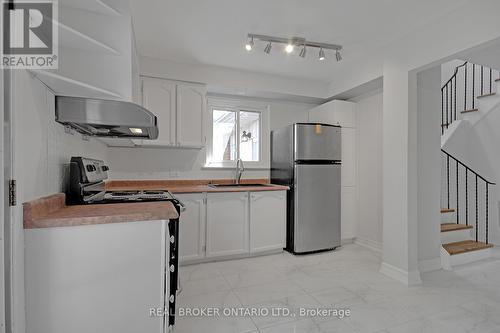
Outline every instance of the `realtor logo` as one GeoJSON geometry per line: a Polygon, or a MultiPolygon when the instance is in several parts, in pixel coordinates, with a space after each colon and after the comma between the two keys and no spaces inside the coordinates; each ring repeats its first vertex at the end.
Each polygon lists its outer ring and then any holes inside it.
{"type": "Polygon", "coordinates": [[[3,29],[2,40],[2,55],[1,68],[7,68],[42,69],[53,69],[57,68],[57,14],[57,2],[49,1],[17,2],[4,2],[2,5],[2,20],[3,29]]]}

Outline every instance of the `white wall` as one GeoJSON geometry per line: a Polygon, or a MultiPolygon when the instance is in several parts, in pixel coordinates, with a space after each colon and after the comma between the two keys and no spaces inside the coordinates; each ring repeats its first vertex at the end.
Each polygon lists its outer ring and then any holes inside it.
{"type": "Polygon", "coordinates": [[[86,155],[104,159],[106,155],[106,147],[95,141],[82,141],[80,135],[65,134],[63,126],[55,122],[54,95],[42,84],[23,70],[16,70],[14,77],[13,125],[14,137],[14,177],[17,181],[18,187],[18,205],[14,208],[13,231],[13,252],[14,318],[15,332],[25,332],[24,319],[24,233],[22,219],[22,203],[47,195],[61,192],[67,176],[67,165],[72,155],[86,155]]]}
{"type": "Polygon", "coordinates": [[[383,149],[383,214],[384,220],[383,263],[381,267],[382,272],[407,284],[420,283],[418,267],[418,207],[417,123],[417,81],[416,72],[450,60],[460,58],[460,54],[469,49],[491,41],[500,37],[500,22],[496,16],[500,9],[500,2],[493,0],[469,1],[446,16],[436,19],[400,39],[371,52],[362,60],[346,62],[339,74],[334,73],[335,82],[330,85],[329,94],[336,95],[383,75],[384,91],[383,124],[384,128],[383,149]],[[469,22],[463,26],[455,22],[469,22]]]}
{"type": "Polygon", "coordinates": [[[441,269],[440,250],[441,246],[440,235],[440,228],[441,218],[440,209],[441,173],[440,130],[439,126],[441,101],[440,89],[441,85],[441,67],[437,66],[417,74],[417,173],[418,186],[417,195],[418,204],[417,208],[418,226],[418,267],[421,272],[441,269]]]}
{"type": "MultiPolygon", "coordinates": [[[[108,161],[111,169],[110,176],[114,179],[193,179],[228,178],[234,177],[233,169],[222,169],[204,168],[205,160],[205,149],[181,149],[115,148],[108,148],[108,161]]],[[[270,130],[276,129],[295,122],[306,122],[308,117],[307,111],[316,105],[299,103],[274,101],[262,101],[270,106],[270,130]]],[[[249,170],[243,173],[243,178],[269,178],[269,169],[249,170]]]]}
{"type": "Polygon", "coordinates": [[[274,98],[284,97],[293,98],[302,97],[313,101],[322,100],[328,97],[327,92],[327,83],[320,81],[293,78],[263,73],[259,73],[222,67],[196,64],[187,64],[160,59],[155,59],[147,57],[140,57],[140,70],[142,75],[183,81],[198,82],[207,84],[209,93],[213,93],[274,98]]]}
{"type": "Polygon", "coordinates": [[[382,134],[383,130],[382,123],[383,96],[380,91],[356,100],[357,128],[357,172],[358,177],[357,182],[357,212],[356,239],[362,243],[367,244],[378,249],[382,248],[382,145],[382,134]]]}

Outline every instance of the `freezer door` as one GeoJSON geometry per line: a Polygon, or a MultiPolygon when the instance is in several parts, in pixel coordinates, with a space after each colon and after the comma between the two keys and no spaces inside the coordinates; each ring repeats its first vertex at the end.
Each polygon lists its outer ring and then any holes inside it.
{"type": "Polygon", "coordinates": [[[315,251],[332,248],[340,246],[341,234],[341,166],[338,164],[320,164],[312,165],[298,164],[294,166],[295,175],[294,208],[295,212],[294,221],[294,252],[299,253],[315,251]]]}
{"type": "Polygon", "coordinates": [[[336,126],[310,123],[312,124],[295,124],[294,146],[295,160],[341,160],[341,128],[336,126]]]}

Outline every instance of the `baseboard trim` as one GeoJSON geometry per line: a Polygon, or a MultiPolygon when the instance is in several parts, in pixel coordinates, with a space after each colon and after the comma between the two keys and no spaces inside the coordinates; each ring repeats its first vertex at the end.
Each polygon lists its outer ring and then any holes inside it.
{"type": "Polygon", "coordinates": [[[422,283],[420,276],[420,272],[417,270],[408,272],[399,268],[384,262],[380,266],[380,273],[381,273],[402,283],[408,286],[417,285],[422,283]]]}
{"type": "Polygon", "coordinates": [[[355,238],[344,238],[346,239],[341,239],[341,245],[353,244],[355,240],[355,238]]]}
{"type": "Polygon", "coordinates": [[[419,270],[422,273],[424,273],[438,270],[442,269],[441,257],[437,257],[432,259],[420,260],[418,264],[419,270]]]}
{"type": "Polygon", "coordinates": [[[376,241],[361,237],[358,237],[354,238],[354,243],[358,245],[369,249],[380,253],[382,252],[382,243],[376,241]]]}

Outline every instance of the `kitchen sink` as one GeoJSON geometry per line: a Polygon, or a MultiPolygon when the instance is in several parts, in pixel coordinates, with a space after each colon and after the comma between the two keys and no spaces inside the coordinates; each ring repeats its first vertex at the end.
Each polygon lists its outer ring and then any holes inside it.
{"type": "Polygon", "coordinates": [[[207,185],[210,187],[217,188],[221,188],[240,187],[254,187],[265,186],[269,186],[269,184],[255,183],[244,183],[240,184],[211,184],[207,185]]]}

